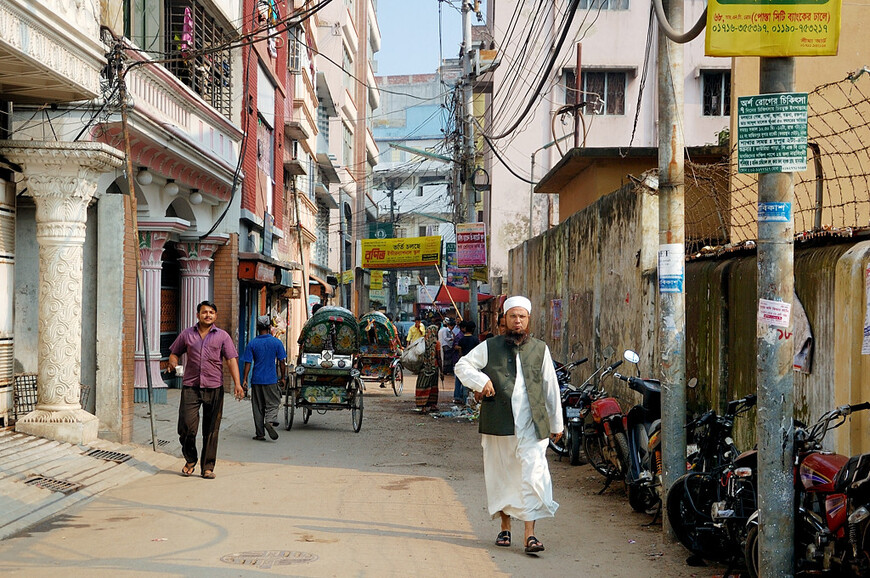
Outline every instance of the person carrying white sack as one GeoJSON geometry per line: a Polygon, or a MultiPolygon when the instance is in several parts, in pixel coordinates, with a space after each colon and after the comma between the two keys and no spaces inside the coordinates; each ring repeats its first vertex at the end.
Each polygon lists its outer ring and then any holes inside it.
{"type": "Polygon", "coordinates": [[[526,297],[514,296],[504,302],[506,333],[483,341],[455,365],[456,376],[468,387],[482,397],[479,424],[482,441],[487,499],[490,515],[500,518],[501,528],[495,544],[507,548],[511,543],[511,517],[524,522],[524,551],[531,555],[544,550],[543,544],[535,535],[535,520],[554,516],[558,506],[552,495],[552,482],[546,457],[549,436],[557,441],[562,437],[563,425],[559,386],[549,350],[545,343],[528,335],[531,303],[526,297]]]}

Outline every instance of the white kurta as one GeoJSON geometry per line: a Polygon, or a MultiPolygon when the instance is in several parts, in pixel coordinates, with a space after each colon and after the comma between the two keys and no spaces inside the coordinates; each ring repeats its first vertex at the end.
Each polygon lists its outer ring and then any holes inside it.
{"type": "MultiPolygon", "coordinates": [[[[511,400],[516,434],[509,436],[481,435],[484,455],[484,470],[489,512],[494,518],[502,512],[524,522],[553,516],[559,505],[552,498],[552,483],[546,456],[548,439],[539,440],[535,431],[520,359],[518,354],[516,359],[517,375],[511,400]]],[[[485,341],[459,360],[454,369],[456,377],[466,386],[476,392],[481,392],[490,378],[481,371],[488,361],[488,343],[485,341]]],[[[546,348],[542,367],[546,408],[549,416],[551,434],[563,432],[563,423],[559,387],[549,349],[546,348]]]]}

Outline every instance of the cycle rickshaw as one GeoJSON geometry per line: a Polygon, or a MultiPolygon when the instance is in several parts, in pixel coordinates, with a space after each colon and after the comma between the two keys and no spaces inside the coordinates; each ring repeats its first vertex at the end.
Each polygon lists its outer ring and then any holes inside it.
{"type": "Polygon", "coordinates": [[[403,368],[401,362],[401,356],[402,350],[397,329],[393,323],[382,312],[372,311],[360,317],[359,326],[361,337],[360,355],[358,361],[361,377],[364,382],[378,382],[381,387],[386,387],[385,383],[389,380],[395,395],[400,396],[403,389],[403,368]]]}
{"type": "Polygon", "coordinates": [[[300,348],[292,382],[288,384],[284,399],[284,424],[287,431],[292,428],[296,408],[301,409],[304,424],[308,422],[312,412],[324,413],[331,410],[351,409],[353,432],[360,432],[363,414],[363,389],[359,371],[356,367],[360,344],[359,328],[355,316],[348,310],[340,307],[326,306],[316,311],[303,327],[298,340],[300,348]]]}

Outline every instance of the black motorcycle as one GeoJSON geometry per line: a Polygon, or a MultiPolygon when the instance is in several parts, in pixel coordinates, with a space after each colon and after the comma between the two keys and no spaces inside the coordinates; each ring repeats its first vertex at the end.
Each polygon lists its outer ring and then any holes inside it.
{"type": "Polygon", "coordinates": [[[742,544],[746,536],[746,523],[757,507],[757,450],[740,453],[731,439],[735,418],[747,412],[756,405],[756,396],[752,394],[729,402],[724,415],[719,415],[711,409],[686,425],[687,436],[697,447],[697,451],[689,456],[689,472],[677,479],[669,490],[666,503],[669,521],[678,540],[695,556],[708,560],[729,562],[732,567],[742,559],[742,544]]]}
{"type": "Polygon", "coordinates": [[[549,448],[560,457],[569,456],[572,465],[577,465],[581,462],[579,454],[582,432],[582,426],[578,432],[571,424],[575,414],[585,413],[584,409],[587,405],[588,393],[583,391],[583,386],[576,388],[571,384],[571,371],[589,359],[585,357],[564,365],[554,361],[554,365],[560,389],[562,406],[564,428],[562,437],[557,443],[550,437],[549,448]],[[571,451],[576,446],[576,453],[571,451]]]}

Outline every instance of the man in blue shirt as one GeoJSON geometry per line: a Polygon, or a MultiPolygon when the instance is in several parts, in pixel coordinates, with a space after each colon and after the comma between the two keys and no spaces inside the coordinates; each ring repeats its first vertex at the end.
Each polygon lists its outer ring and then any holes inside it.
{"type": "Polygon", "coordinates": [[[264,429],[274,441],[279,436],[275,428],[278,424],[277,416],[281,395],[278,383],[278,371],[280,367],[281,381],[286,380],[286,352],[282,342],[270,334],[271,322],[269,315],[263,315],[257,318],[258,336],[249,342],[241,359],[244,364],[243,386],[247,388],[252,361],[254,365],[251,377],[251,386],[252,407],[255,429],[254,440],[265,440],[264,429]]]}

